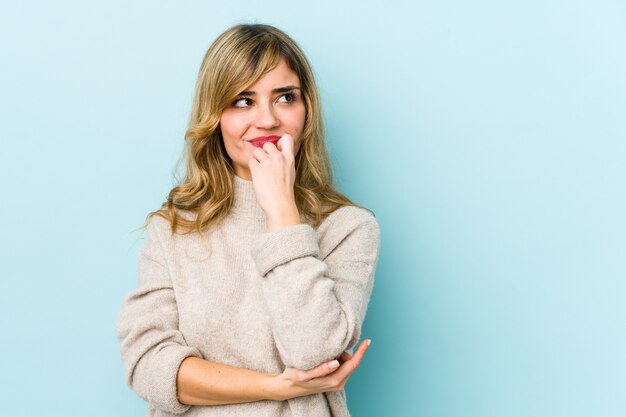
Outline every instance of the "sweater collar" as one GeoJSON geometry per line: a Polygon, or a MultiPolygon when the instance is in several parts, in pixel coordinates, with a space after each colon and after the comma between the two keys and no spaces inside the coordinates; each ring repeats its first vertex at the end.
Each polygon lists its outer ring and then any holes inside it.
{"type": "Polygon", "coordinates": [[[232,173],[233,183],[233,204],[231,208],[232,214],[238,217],[249,219],[251,221],[260,225],[265,225],[266,220],[266,216],[264,211],[258,203],[256,197],[253,181],[244,179],[232,173]]]}

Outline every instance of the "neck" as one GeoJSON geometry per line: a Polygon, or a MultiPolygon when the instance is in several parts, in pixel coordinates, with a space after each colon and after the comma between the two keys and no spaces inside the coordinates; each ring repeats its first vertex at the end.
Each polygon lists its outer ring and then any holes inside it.
{"type": "Polygon", "coordinates": [[[249,168],[245,167],[235,164],[234,169],[235,175],[241,178],[250,181],[252,180],[251,170],[250,172],[249,168]]]}

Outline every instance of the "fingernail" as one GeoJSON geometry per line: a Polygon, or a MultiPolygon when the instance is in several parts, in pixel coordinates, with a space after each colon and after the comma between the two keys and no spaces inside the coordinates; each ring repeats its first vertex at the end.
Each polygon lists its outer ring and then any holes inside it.
{"type": "Polygon", "coordinates": [[[328,365],[330,369],[335,369],[339,367],[339,362],[336,360],[333,361],[328,364],[328,365]]]}
{"type": "Polygon", "coordinates": [[[371,343],[371,339],[368,339],[367,343],[368,347],[369,347],[371,343]]]}

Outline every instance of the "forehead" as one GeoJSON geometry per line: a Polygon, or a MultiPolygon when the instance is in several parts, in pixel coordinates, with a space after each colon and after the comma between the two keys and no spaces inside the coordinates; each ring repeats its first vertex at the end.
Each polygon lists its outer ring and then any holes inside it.
{"type": "Polygon", "coordinates": [[[300,83],[298,75],[294,71],[290,69],[285,58],[281,57],[276,66],[272,69],[263,75],[254,83],[246,88],[246,91],[270,91],[275,88],[282,87],[290,85],[300,87],[300,83]]]}

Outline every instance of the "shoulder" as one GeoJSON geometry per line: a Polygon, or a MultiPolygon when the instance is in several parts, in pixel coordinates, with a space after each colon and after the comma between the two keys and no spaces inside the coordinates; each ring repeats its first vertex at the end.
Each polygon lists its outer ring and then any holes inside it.
{"type": "Polygon", "coordinates": [[[176,236],[171,232],[171,221],[160,215],[154,215],[150,217],[150,218],[146,227],[145,239],[155,242],[159,242],[161,246],[165,247],[172,241],[176,240],[176,236]]]}
{"type": "MultiPolygon", "coordinates": [[[[158,214],[155,214],[151,216],[146,228],[148,232],[157,232],[160,238],[165,239],[174,237],[172,233],[171,223],[170,220],[158,214]]],[[[190,211],[176,208],[176,215],[178,219],[191,222],[195,221],[197,217],[197,213],[190,211]]]]}
{"type": "Polygon", "coordinates": [[[342,228],[351,230],[359,227],[380,228],[378,222],[374,214],[369,210],[355,206],[342,206],[331,213],[324,219],[318,228],[318,233],[330,229],[342,228]]]}
{"type": "Polygon", "coordinates": [[[149,220],[146,229],[149,234],[152,233],[152,234],[156,233],[160,237],[169,232],[171,226],[170,225],[170,221],[159,215],[153,215],[149,220]]]}
{"type": "Polygon", "coordinates": [[[317,229],[317,233],[320,244],[321,253],[329,253],[350,236],[353,244],[360,246],[366,245],[378,248],[380,237],[380,226],[374,214],[370,211],[361,207],[351,206],[342,206],[327,216],[317,229]]]}
{"type": "Polygon", "coordinates": [[[169,232],[169,221],[158,215],[152,215],[149,219],[142,234],[143,243],[143,247],[142,251],[145,252],[158,251],[163,245],[164,236],[169,232]]]}

